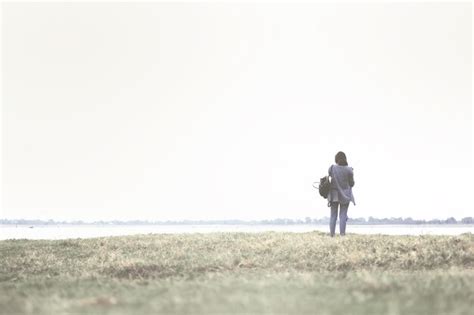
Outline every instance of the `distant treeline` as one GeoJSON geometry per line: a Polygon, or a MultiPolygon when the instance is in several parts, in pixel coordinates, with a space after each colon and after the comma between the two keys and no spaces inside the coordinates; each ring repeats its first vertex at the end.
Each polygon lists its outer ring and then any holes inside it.
{"type": "MultiPolygon", "coordinates": [[[[280,218],[264,220],[184,220],[151,221],[147,220],[131,220],[123,221],[119,220],[101,221],[88,222],[79,220],[73,221],[36,220],[20,219],[0,219],[0,224],[9,225],[287,225],[310,224],[328,224],[329,217],[317,218],[313,218],[307,217],[303,219],[296,219],[280,218]]],[[[430,224],[438,225],[441,224],[474,224],[474,217],[465,217],[458,221],[453,216],[444,220],[435,219],[429,220],[417,220],[410,218],[379,218],[369,217],[368,219],[360,217],[358,218],[349,218],[349,223],[363,225],[382,225],[386,224],[395,225],[405,224],[409,225],[430,224]]]]}

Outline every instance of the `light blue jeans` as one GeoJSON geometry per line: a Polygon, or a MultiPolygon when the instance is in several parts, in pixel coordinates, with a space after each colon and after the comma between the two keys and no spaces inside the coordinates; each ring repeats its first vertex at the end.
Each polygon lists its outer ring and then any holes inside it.
{"type": "Polygon", "coordinates": [[[331,207],[330,228],[330,232],[331,236],[334,236],[335,234],[336,223],[338,215],[338,206],[339,208],[339,215],[340,231],[340,235],[345,235],[346,226],[347,218],[347,213],[349,205],[350,204],[341,204],[337,202],[331,202],[331,207]]]}

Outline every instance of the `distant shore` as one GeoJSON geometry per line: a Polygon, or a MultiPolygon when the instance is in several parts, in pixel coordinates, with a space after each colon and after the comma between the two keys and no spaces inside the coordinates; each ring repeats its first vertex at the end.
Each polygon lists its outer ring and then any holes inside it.
{"type": "MultiPolygon", "coordinates": [[[[240,220],[236,219],[216,220],[171,220],[161,221],[139,220],[109,220],[89,221],[75,220],[71,221],[49,220],[25,219],[0,219],[0,226],[3,225],[303,225],[311,224],[316,225],[329,223],[329,217],[315,218],[307,217],[303,219],[296,219],[282,218],[259,220],[240,220]]],[[[349,217],[348,223],[359,225],[454,225],[458,224],[463,225],[474,225],[474,217],[466,217],[459,219],[452,217],[443,220],[439,219],[432,219],[426,220],[414,219],[409,217],[405,218],[376,218],[372,217],[366,218],[361,217],[357,218],[353,217],[349,217]]]]}

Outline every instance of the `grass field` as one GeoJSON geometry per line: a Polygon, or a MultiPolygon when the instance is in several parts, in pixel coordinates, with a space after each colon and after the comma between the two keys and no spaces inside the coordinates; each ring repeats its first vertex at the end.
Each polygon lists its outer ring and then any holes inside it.
{"type": "Polygon", "coordinates": [[[265,233],[168,234],[51,241],[12,240],[0,242],[0,314],[53,314],[76,313],[119,314],[254,314],[471,314],[474,307],[474,235],[466,234],[459,236],[379,236],[353,235],[331,238],[319,232],[305,233],[265,233]]]}

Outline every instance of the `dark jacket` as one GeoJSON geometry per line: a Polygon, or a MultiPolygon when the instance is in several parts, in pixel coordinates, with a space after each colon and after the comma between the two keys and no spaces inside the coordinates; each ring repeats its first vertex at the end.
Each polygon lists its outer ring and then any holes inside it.
{"type": "Polygon", "coordinates": [[[342,204],[347,204],[352,201],[353,204],[355,205],[354,197],[352,192],[352,188],[354,185],[354,179],[353,168],[348,166],[333,165],[329,168],[328,172],[331,178],[331,189],[328,200],[331,201],[337,201],[342,204]]]}

